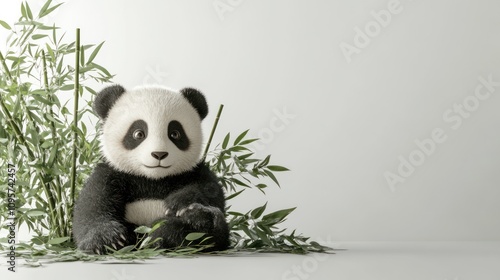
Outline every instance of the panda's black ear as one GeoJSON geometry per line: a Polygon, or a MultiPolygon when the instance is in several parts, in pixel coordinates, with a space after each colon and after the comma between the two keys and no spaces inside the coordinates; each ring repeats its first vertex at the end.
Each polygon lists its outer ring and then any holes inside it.
{"type": "Polygon", "coordinates": [[[125,88],[119,85],[113,85],[108,87],[107,87],[98,93],[94,101],[93,108],[99,117],[104,120],[107,116],[109,111],[114,104],[125,91],[125,88]]]}
{"type": "Polygon", "coordinates": [[[208,114],[208,105],[205,98],[203,94],[197,90],[193,88],[185,88],[181,90],[180,91],[180,92],[189,102],[196,110],[198,113],[202,121],[208,114]]]}

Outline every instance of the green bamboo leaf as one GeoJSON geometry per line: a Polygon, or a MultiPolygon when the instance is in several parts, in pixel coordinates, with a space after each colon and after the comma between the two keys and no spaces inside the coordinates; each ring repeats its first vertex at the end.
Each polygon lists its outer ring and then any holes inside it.
{"type": "Polygon", "coordinates": [[[239,195],[244,191],[246,190],[244,189],[242,189],[242,190],[232,194],[226,197],[226,201],[231,199],[234,198],[239,195]]]}
{"type": "Polygon", "coordinates": [[[25,5],[27,17],[31,20],[33,20],[33,15],[28,3],[27,1],[26,3],[26,7],[25,5]]]}
{"type": "MultiPolygon", "coordinates": [[[[52,32],[52,43],[55,45],[59,44],[57,42],[57,35],[56,37],[57,32],[56,28],[53,29],[52,32]]],[[[62,37],[61,36],[61,41],[63,36],[64,38],[64,33],[62,37]]],[[[53,26],[54,27],[55,27],[55,25],[54,23],[53,26]]]]}
{"type": "Polygon", "coordinates": [[[249,185],[244,183],[241,181],[235,178],[231,178],[230,181],[236,183],[238,185],[245,187],[249,187],[249,185]]]}
{"type": "Polygon", "coordinates": [[[226,150],[229,151],[233,152],[246,151],[251,151],[247,148],[242,146],[234,146],[226,150]]]}
{"type": "Polygon", "coordinates": [[[47,164],[49,167],[53,166],[56,155],[57,155],[58,149],[57,145],[53,147],[49,156],[49,160],[48,158],[47,164]]]}
{"type": "Polygon", "coordinates": [[[270,161],[271,155],[267,155],[269,156],[265,156],[267,157],[257,165],[257,168],[261,168],[262,167],[267,166],[267,165],[270,161]]]}
{"type": "Polygon", "coordinates": [[[38,27],[43,25],[43,23],[32,20],[27,20],[23,21],[20,21],[15,23],[14,25],[27,26],[36,26],[38,27]]]}
{"type": "Polygon", "coordinates": [[[13,47],[17,42],[19,38],[15,38],[10,44],[9,47],[13,47]]]}
{"type": "MultiPolygon", "coordinates": [[[[57,73],[61,73],[62,71],[63,64],[64,58],[64,56],[62,56],[58,64],[56,69],[57,73]]],[[[61,76],[59,81],[64,81],[64,79],[70,74],[68,73],[65,74],[61,76]]]]}
{"type": "Polygon", "coordinates": [[[285,171],[289,171],[289,169],[285,167],[276,165],[271,165],[267,166],[268,169],[272,171],[278,172],[285,171]]]}
{"type": "Polygon", "coordinates": [[[48,52],[50,57],[50,61],[53,62],[55,61],[55,55],[53,50],[51,46],[47,43],[46,44],[46,48],[48,52]]]}
{"type": "Polygon", "coordinates": [[[153,232],[159,228],[164,224],[165,224],[166,220],[161,220],[157,222],[152,226],[150,233],[153,232]]]}
{"type": "Polygon", "coordinates": [[[124,247],[119,250],[114,253],[116,254],[122,254],[131,252],[134,248],[135,250],[135,245],[131,245],[124,247]]]}
{"type": "Polygon", "coordinates": [[[86,90],[94,95],[98,94],[97,93],[96,91],[89,87],[85,86],[85,88],[86,90]]]}
{"type": "Polygon", "coordinates": [[[24,3],[25,2],[22,2],[21,7],[21,13],[23,18],[28,18],[27,15],[26,9],[24,3]]]}
{"type": "Polygon", "coordinates": [[[38,245],[42,245],[46,243],[47,241],[47,239],[42,236],[36,236],[31,239],[31,240],[34,244],[38,245]]]}
{"type": "Polygon", "coordinates": [[[205,235],[205,233],[195,232],[191,232],[193,233],[189,233],[185,238],[185,240],[190,241],[194,241],[199,239],[205,235]]]}
{"type": "Polygon", "coordinates": [[[134,228],[134,232],[139,233],[145,234],[150,232],[151,230],[152,229],[146,226],[141,226],[137,227],[135,230],[134,228]]]}
{"type": "Polygon", "coordinates": [[[52,102],[45,98],[39,95],[35,95],[31,96],[34,97],[32,98],[47,105],[52,105],[52,102]]]}
{"type": "Polygon", "coordinates": [[[52,1],[53,0],[48,0],[42,7],[39,12],[38,17],[39,18],[43,17],[42,14],[46,12],[52,1]]]}
{"type": "Polygon", "coordinates": [[[85,64],[85,49],[86,48],[82,47],[80,49],[80,66],[82,66],[82,68],[85,64]]]}
{"type": "Polygon", "coordinates": [[[60,244],[70,239],[70,237],[58,237],[60,238],[55,238],[48,240],[48,242],[47,243],[52,245],[59,244],[60,244]]]}
{"type": "Polygon", "coordinates": [[[225,137],[222,144],[222,149],[226,149],[229,141],[230,139],[230,133],[228,133],[225,137]]]}
{"type": "Polygon", "coordinates": [[[51,13],[64,3],[60,3],[48,9],[43,13],[40,14],[39,17],[44,17],[51,13]]]}
{"type": "Polygon", "coordinates": [[[242,146],[247,145],[254,142],[259,140],[258,138],[254,138],[252,139],[248,139],[241,142],[238,144],[242,146]]]}
{"type": "Polygon", "coordinates": [[[73,85],[75,84],[67,84],[58,89],[62,91],[73,90],[75,86],[73,85]]]}
{"type": "Polygon", "coordinates": [[[44,149],[46,149],[53,146],[54,145],[50,142],[52,141],[45,141],[40,147],[44,149]]]}
{"type": "Polygon", "coordinates": [[[239,160],[244,160],[253,155],[255,153],[246,153],[248,154],[241,155],[237,157],[239,160]]]}
{"type": "Polygon", "coordinates": [[[32,217],[42,216],[46,214],[46,212],[38,210],[29,210],[26,214],[27,216],[32,217]]]}
{"type": "Polygon", "coordinates": [[[267,185],[265,184],[260,183],[260,184],[255,185],[257,188],[262,189],[267,188],[267,185]]]}
{"type": "Polygon", "coordinates": [[[265,221],[273,221],[274,223],[278,223],[282,221],[292,212],[297,208],[295,206],[294,208],[284,209],[273,212],[263,216],[262,220],[265,221]]]}
{"type": "Polygon", "coordinates": [[[291,236],[284,236],[285,239],[289,242],[296,247],[299,247],[300,249],[301,246],[295,239],[293,236],[293,235],[291,236]]]}
{"type": "Polygon", "coordinates": [[[87,63],[91,63],[95,58],[99,52],[101,48],[105,42],[101,42],[94,50],[91,54],[89,58],[87,63]]]}
{"type": "Polygon", "coordinates": [[[34,34],[36,35],[32,35],[32,39],[35,40],[41,39],[49,36],[45,34],[34,34]]]}
{"type": "Polygon", "coordinates": [[[21,99],[19,96],[16,100],[16,102],[14,106],[14,109],[11,111],[14,113],[11,113],[15,116],[17,115],[21,107],[21,99]]]}
{"type": "Polygon", "coordinates": [[[113,77],[112,76],[108,70],[98,64],[91,62],[93,63],[89,63],[89,65],[91,65],[95,68],[99,70],[107,76],[109,77],[113,77]]]}
{"type": "Polygon", "coordinates": [[[281,187],[276,177],[272,172],[268,170],[264,170],[264,173],[274,181],[278,186],[279,187],[281,187]]]}
{"type": "MultiPolygon", "coordinates": [[[[272,236],[276,234],[271,230],[271,228],[269,226],[261,221],[260,221],[256,223],[256,226],[269,236],[272,236]]],[[[285,230],[280,231],[282,232],[285,230]]]]}
{"type": "Polygon", "coordinates": [[[147,246],[152,238],[152,237],[149,236],[145,238],[141,243],[139,247],[139,249],[141,249],[147,246]]]}
{"type": "Polygon", "coordinates": [[[69,109],[67,107],[63,107],[61,110],[61,114],[66,115],[70,114],[69,109]]]}
{"type": "Polygon", "coordinates": [[[13,29],[11,27],[11,26],[4,21],[0,20],[0,25],[6,29],[9,30],[13,29]]]}
{"type": "Polygon", "coordinates": [[[232,211],[228,211],[227,214],[234,216],[240,217],[244,217],[245,215],[245,214],[237,212],[232,211]]]}
{"type": "Polygon", "coordinates": [[[260,239],[262,241],[267,245],[272,245],[272,243],[268,236],[262,231],[257,228],[254,229],[254,230],[257,235],[260,239]]]}
{"type": "Polygon", "coordinates": [[[264,212],[267,206],[267,201],[263,206],[256,208],[255,209],[251,211],[250,216],[254,219],[258,219],[264,212]]]}
{"type": "Polygon", "coordinates": [[[37,29],[44,30],[50,30],[59,29],[59,27],[52,26],[42,25],[37,27],[39,28],[37,29]]]}
{"type": "Polygon", "coordinates": [[[237,137],[234,142],[233,145],[238,145],[240,142],[246,135],[249,131],[250,130],[246,130],[237,137]]]}
{"type": "Polygon", "coordinates": [[[248,227],[241,225],[238,228],[238,229],[243,231],[249,238],[250,236],[250,238],[255,240],[259,238],[254,231],[250,230],[248,227]]]}

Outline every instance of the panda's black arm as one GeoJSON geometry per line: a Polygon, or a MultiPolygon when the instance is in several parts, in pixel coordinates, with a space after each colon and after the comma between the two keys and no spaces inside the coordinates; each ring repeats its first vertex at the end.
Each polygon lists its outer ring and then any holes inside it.
{"type": "Polygon", "coordinates": [[[225,200],[222,188],[215,179],[210,179],[204,178],[204,180],[198,181],[184,186],[168,196],[166,200],[166,204],[169,218],[166,224],[153,233],[153,238],[161,236],[163,240],[161,244],[162,248],[169,248],[174,247],[183,242],[186,235],[192,232],[202,232],[208,234],[212,239],[214,246],[211,250],[225,250],[229,245],[229,231],[228,226],[225,220],[225,200]]]}
{"type": "Polygon", "coordinates": [[[201,184],[194,184],[188,185],[176,191],[167,197],[166,202],[167,207],[172,210],[178,211],[189,206],[194,203],[197,203],[206,206],[211,206],[219,208],[224,214],[225,201],[223,193],[219,185],[215,182],[205,182],[201,184]]]}
{"type": "Polygon", "coordinates": [[[224,214],[225,210],[225,196],[222,187],[219,183],[217,178],[205,163],[201,162],[189,173],[185,174],[184,178],[181,177],[178,182],[170,182],[180,186],[179,188],[168,196],[166,200],[166,204],[167,208],[176,211],[180,210],[194,203],[201,204],[207,206],[211,206],[219,208],[224,214]]]}
{"type": "Polygon", "coordinates": [[[127,237],[127,226],[124,220],[125,198],[124,193],[124,186],[119,178],[111,168],[105,164],[99,164],[94,170],[80,193],[74,210],[73,225],[73,233],[78,246],[80,249],[97,252],[102,252],[104,245],[112,246],[126,241],[127,237]]]}
{"type": "Polygon", "coordinates": [[[75,206],[75,222],[79,223],[90,224],[97,222],[101,222],[107,219],[113,219],[117,220],[121,217],[123,217],[123,211],[125,203],[124,190],[125,189],[121,181],[114,171],[104,164],[99,164],[93,171],[79,195],[78,200],[75,206]]]}

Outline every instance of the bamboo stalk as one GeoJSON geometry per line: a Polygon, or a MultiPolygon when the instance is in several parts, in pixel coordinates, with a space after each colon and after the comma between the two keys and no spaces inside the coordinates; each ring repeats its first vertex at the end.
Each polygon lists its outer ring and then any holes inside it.
{"type": "MultiPolygon", "coordinates": [[[[78,122],[78,108],[79,90],[80,86],[79,84],[80,62],[80,30],[78,27],[76,30],[75,55],[75,65],[74,88],[74,110],[73,114],[74,118],[73,123],[73,143],[72,158],[71,181],[71,185],[70,198],[71,210],[74,205],[75,199],[76,175],[77,148],[78,132],[77,134],[78,122]]],[[[72,214],[72,211],[69,213],[72,214]]]]}
{"type": "Polygon", "coordinates": [[[205,161],[208,151],[210,146],[216,129],[222,112],[224,106],[222,103],[219,107],[218,113],[217,114],[210,134],[209,139],[205,148],[205,149],[202,161],[205,161]]]}

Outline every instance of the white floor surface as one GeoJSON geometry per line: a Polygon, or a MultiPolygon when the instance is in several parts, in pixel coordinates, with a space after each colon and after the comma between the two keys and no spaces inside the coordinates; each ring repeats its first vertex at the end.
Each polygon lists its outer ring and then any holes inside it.
{"type": "Polygon", "coordinates": [[[14,273],[8,271],[5,261],[0,264],[0,279],[84,279],[101,280],[166,279],[238,279],[274,279],[278,280],[287,279],[293,280],[320,279],[366,280],[370,279],[399,280],[500,280],[500,242],[460,242],[450,243],[434,242],[424,243],[346,242],[334,244],[334,247],[346,249],[330,255],[321,254],[299,255],[269,254],[240,254],[229,256],[201,256],[193,258],[179,259],[166,258],[151,260],[136,264],[87,263],[80,262],[68,263],[49,263],[37,268],[30,268],[21,264],[14,273]]]}

